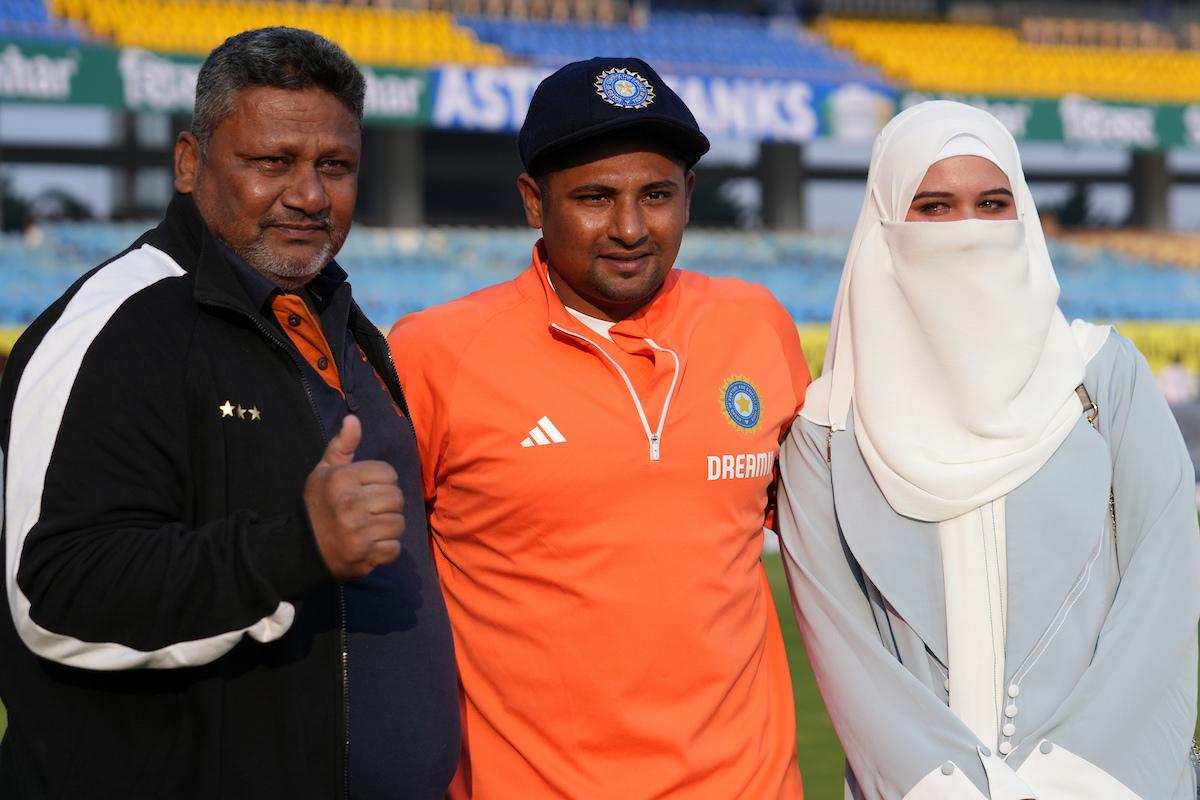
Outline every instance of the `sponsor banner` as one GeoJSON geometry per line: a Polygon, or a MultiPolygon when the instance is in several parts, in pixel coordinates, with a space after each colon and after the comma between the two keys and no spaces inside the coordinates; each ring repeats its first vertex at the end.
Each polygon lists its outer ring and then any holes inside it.
{"type": "Polygon", "coordinates": [[[1000,119],[1018,140],[1059,142],[1081,146],[1094,145],[1146,150],[1157,150],[1173,147],[1200,147],[1200,104],[1167,105],[1099,101],[1075,94],[1056,99],[1030,99],[908,92],[900,98],[899,107],[904,108],[928,99],[947,99],[961,101],[988,111],[1000,119]]]}
{"type": "Polygon", "coordinates": [[[433,72],[431,77],[433,101],[431,116],[432,126],[436,128],[499,132],[513,132],[519,130],[536,86],[553,70],[535,67],[446,67],[433,72]]]}
{"type": "Polygon", "coordinates": [[[422,70],[403,70],[362,67],[366,81],[365,115],[369,120],[409,126],[428,126],[432,102],[429,74],[422,70]]]}
{"type": "MultiPolygon", "coordinates": [[[[1177,358],[1193,373],[1200,374],[1200,323],[1192,320],[1172,321],[1120,321],[1111,323],[1120,334],[1130,339],[1146,358],[1152,370],[1156,372],[1177,358]]],[[[828,324],[804,324],[797,326],[810,371],[813,377],[820,375],[829,334],[828,324]]]]}
{"type": "MultiPolygon", "coordinates": [[[[711,137],[806,143],[819,136],[830,136],[849,141],[869,141],[893,113],[896,99],[889,89],[864,84],[816,85],[801,80],[667,75],[662,78],[678,93],[696,117],[701,128],[711,137]]],[[[434,97],[431,120],[435,128],[512,132],[519,131],[536,85],[552,71],[541,67],[463,67],[444,67],[433,73],[434,97]]]]}
{"type": "MultiPolygon", "coordinates": [[[[201,59],[195,57],[164,55],[137,48],[114,49],[76,45],[33,44],[0,39],[0,100],[97,105],[141,111],[191,113],[201,59]]],[[[363,67],[366,84],[365,115],[374,122],[407,125],[427,125],[432,101],[427,73],[422,70],[400,70],[363,67]]]]}
{"type": "Polygon", "coordinates": [[[702,130],[711,137],[801,143],[824,137],[851,142],[869,142],[892,115],[894,104],[892,92],[857,82],[840,85],[818,85],[799,80],[726,78],[721,77],[666,78],[693,112],[702,130]]]}
{"type": "Polygon", "coordinates": [[[33,44],[0,39],[0,101],[7,100],[54,103],[91,103],[105,105],[119,105],[114,53],[107,48],[33,44]]]}
{"type": "Polygon", "coordinates": [[[160,55],[136,47],[119,50],[118,69],[120,77],[122,104],[131,110],[179,113],[190,113],[194,101],[196,81],[200,65],[200,61],[179,59],[160,55]]]}
{"type": "MultiPolygon", "coordinates": [[[[691,108],[703,130],[711,137],[804,143],[819,137],[851,142],[869,142],[895,110],[932,98],[957,99],[985,109],[1000,118],[1018,139],[1153,150],[1171,147],[1200,148],[1200,104],[1168,105],[1106,102],[1072,94],[1055,100],[908,92],[898,97],[891,88],[864,83],[818,84],[796,79],[684,75],[663,76],[691,108]]],[[[0,101],[93,105],[174,113],[190,113],[200,61],[198,57],[161,54],[137,48],[114,49],[90,45],[39,43],[0,39],[0,101]]],[[[550,70],[532,66],[447,66],[431,71],[363,67],[367,81],[366,116],[375,123],[513,133],[520,128],[533,91],[550,70]]]]}
{"type": "MultiPolygon", "coordinates": [[[[118,60],[125,107],[132,109],[187,113],[192,110],[196,82],[201,60],[162,55],[134,48],[120,50],[118,60]]],[[[430,102],[427,72],[419,70],[402,70],[361,67],[367,84],[363,115],[372,122],[419,126],[428,124],[430,102]]]]}

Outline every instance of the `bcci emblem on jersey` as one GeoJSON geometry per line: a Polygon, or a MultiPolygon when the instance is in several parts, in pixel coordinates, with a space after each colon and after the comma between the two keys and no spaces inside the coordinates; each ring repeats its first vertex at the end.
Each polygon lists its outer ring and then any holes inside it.
{"type": "Polygon", "coordinates": [[[739,428],[747,432],[753,432],[761,418],[761,403],[757,389],[749,379],[743,376],[734,375],[727,379],[721,391],[723,409],[730,421],[739,428]]]}
{"type": "Polygon", "coordinates": [[[607,102],[620,108],[637,109],[649,106],[655,99],[653,86],[638,73],[622,68],[614,68],[601,73],[596,79],[596,90],[598,95],[607,102]]]}

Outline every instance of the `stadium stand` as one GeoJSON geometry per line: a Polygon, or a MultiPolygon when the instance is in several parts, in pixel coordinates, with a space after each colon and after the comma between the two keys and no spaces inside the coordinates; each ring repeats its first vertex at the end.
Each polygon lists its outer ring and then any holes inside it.
{"type": "Polygon", "coordinates": [[[56,18],[52,18],[42,0],[0,0],[0,36],[21,39],[75,42],[84,40],[85,35],[76,25],[56,18]]]}
{"type": "Polygon", "coordinates": [[[935,18],[939,13],[939,7],[946,5],[936,0],[823,0],[819,5],[821,13],[833,16],[866,17],[883,17],[895,19],[910,18],[908,19],[935,18]]]}
{"type": "Polygon", "coordinates": [[[1028,43],[1017,29],[992,25],[832,18],[820,26],[833,45],[850,49],[861,61],[879,65],[884,75],[918,91],[985,94],[999,96],[1057,97],[1077,93],[1098,99],[1182,103],[1200,100],[1200,52],[1149,46],[1136,48],[1028,43]]]}
{"type": "Polygon", "coordinates": [[[715,71],[797,76],[816,81],[858,80],[879,81],[878,72],[857,62],[853,57],[828,47],[823,41],[793,24],[773,24],[762,18],[736,13],[655,12],[640,26],[590,24],[581,22],[524,20],[496,17],[463,17],[459,20],[482,40],[496,45],[515,58],[554,65],[600,53],[618,53],[642,58],[657,65],[689,69],[696,72],[715,71]]]}
{"type": "Polygon", "coordinates": [[[1179,41],[1170,29],[1150,21],[1140,21],[1066,17],[1033,16],[1022,19],[1019,30],[1023,39],[1033,45],[1079,46],[1086,47],[1172,49],[1189,40],[1186,36],[1179,41]]]}
{"type": "Polygon", "coordinates": [[[0,0],[0,35],[26,31],[29,38],[89,38],[158,52],[203,55],[231,34],[249,28],[282,23],[311,29],[338,41],[358,61],[376,66],[425,67],[448,63],[472,65],[502,64],[511,60],[556,66],[569,60],[614,52],[641,57],[656,64],[692,72],[799,77],[818,82],[853,80],[881,82],[880,73],[795,24],[736,12],[657,11],[637,16],[627,0],[384,0],[346,3],[216,0],[0,0]],[[58,35],[39,36],[39,31],[63,31],[58,35]]]}
{"type": "Polygon", "coordinates": [[[629,20],[631,15],[631,8],[628,0],[406,0],[415,5],[428,4],[431,9],[441,8],[457,15],[472,16],[506,17],[518,19],[533,19],[572,20],[605,24],[612,24],[629,20]]]}
{"type": "Polygon", "coordinates": [[[499,47],[480,43],[472,31],[456,24],[452,16],[443,12],[429,12],[358,5],[284,2],[243,3],[230,0],[51,0],[51,8],[59,17],[84,23],[90,33],[124,47],[142,47],[153,51],[204,55],[230,35],[246,29],[283,24],[310,29],[341,43],[352,57],[363,63],[379,66],[424,67],[447,62],[469,64],[499,64],[507,61],[499,47]]]}
{"type": "MultiPolygon", "coordinates": [[[[511,277],[526,265],[535,234],[527,229],[465,228],[384,229],[355,227],[338,259],[351,273],[356,296],[369,316],[383,324],[411,312],[435,305],[511,277]]],[[[737,277],[769,286],[799,324],[828,321],[849,242],[845,234],[785,233],[748,233],[695,229],[685,239],[679,265],[708,274],[737,277]]],[[[1061,305],[1068,317],[1078,316],[1096,319],[1183,319],[1200,317],[1200,270],[1166,266],[1119,252],[1094,240],[1052,240],[1052,253],[1062,287],[1061,305]]],[[[24,325],[80,274],[126,246],[140,234],[145,224],[66,222],[38,226],[25,235],[0,235],[0,273],[5,275],[6,292],[0,295],[0,325],[24,325]]]]}
{"type": "Polygon", "coordinates": [[[1098,228],[1058,232],[1061,240],[1086,247],[1099,247],[1121,254],[1136,262],[1145,262],[1189,268],[1200,266],[1200,234],[1181,232],[1153,231],[1136,229],[1098,228]]]}

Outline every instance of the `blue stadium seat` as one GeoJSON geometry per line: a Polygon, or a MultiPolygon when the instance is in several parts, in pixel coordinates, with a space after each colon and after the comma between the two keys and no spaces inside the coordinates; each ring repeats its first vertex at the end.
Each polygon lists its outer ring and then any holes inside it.
{"type": "Polygon", "coordinates": [[[668,72],[671,67],[685,67],[692,71],[765,73],[832,82],[851,80],[880,82],[880,73],[833,49],[798,28],[777,29],[759,18],[734,13],[704,14],[671,11],[653,13],[647,27],[639,28],[570,22],[547,22],[481,17],[459,17],[458,23],[473,30],[480,41],[499,45],[511,56],[553,66],[602,53],[639,56],[668,72]]]}
{"type": "Polygon", "coordinates": [[[43,0],[0,0],[0,37],[63,42],[80,42],[86,38],[77,26],[52,16],[43,0]]]}

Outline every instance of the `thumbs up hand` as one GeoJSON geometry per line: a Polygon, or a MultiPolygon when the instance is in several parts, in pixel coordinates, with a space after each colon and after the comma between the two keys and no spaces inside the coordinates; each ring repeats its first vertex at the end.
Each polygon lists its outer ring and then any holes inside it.
{"type": "Polygon", "coordinates": [[[397,484],[397,474],[389,464],[381,461],[354,462],[354,455],[362,436],[361,422],[354,415],[345,416],[341,429],[328,444],[321,460],[307,478],[303,493],[309,519],[320,553],[335,579],[343,581],[368,575],[376,566],[394,561],[401,553],[400,538],[404,531],[403,495],[397,484]]]}

